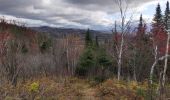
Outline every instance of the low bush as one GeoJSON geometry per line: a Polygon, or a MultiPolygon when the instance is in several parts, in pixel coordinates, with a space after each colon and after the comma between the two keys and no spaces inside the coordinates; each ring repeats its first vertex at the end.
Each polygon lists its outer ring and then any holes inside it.
{"type": "Polygon", "coordinates": [[[130,86],[131,88],[131,90],[127,84],[124,83],[126,82],[120,82],[116,80],[110,80],[110,79],[106,81],[105,82],[98,86],[97,96],[99,96],[101,98],[108,100],[134,100],[134,99],[138,100],[142,100],[144,99],[143,97],[144,91],[137,90],[139,89],[137,87],[139,86],[135,83],[134,82],[132,86],[130,86]],[[137,93],[135,92],[138,91],[137,93]]]}

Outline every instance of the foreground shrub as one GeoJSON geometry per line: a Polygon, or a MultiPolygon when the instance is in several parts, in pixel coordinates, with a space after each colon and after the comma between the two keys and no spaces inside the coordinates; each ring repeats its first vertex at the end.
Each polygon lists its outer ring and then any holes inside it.
{"type": "Polygon", "coordinates": [[[99,96],[99,97],[104,99],[105,100],[136,100],[134,99],[139,100],[143,100],[143,97],[136,95],[136,92],[128,88],[129,87],[125,84],[123,83],[125,82],[119,82],[115,80],[110,80],[110,79],[106,81],[105,82],[98,86],[97,96],[99,96]]]}
{"type": "Polygon", "coordinates": [[[31,94],[31,98],[34,100],[36,98],[36,94],[37,96],[39,92],[39,87],[40,87],[38,82],[33,82],[29,87],[28,89],[31,94]]]}
{"type": "Polygon", "coordinates": [[[33,93],[35,93],[39,92],[39,83],[37,82],[32,83],[29,87],[29,91],[33,93]]]}

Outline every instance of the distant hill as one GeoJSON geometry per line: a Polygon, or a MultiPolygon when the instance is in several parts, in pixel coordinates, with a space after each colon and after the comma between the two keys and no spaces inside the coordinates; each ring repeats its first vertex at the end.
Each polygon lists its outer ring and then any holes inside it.
{"type": "MultiPolygon", "coordinates": [[[[45,26],[41,26],[43,27],[31,27],[31,29],[32,29],[39,32],[47,33],[54,37],[59,38],[60,38],[68,34],[74,34],[78,35],[83,38],[85,37],[86,30],[80,29],[65,28],[56,28],[45,26]]],[[[100,31],[90,30],[91,35],[94,40],[97,36],[99,38],[97,39],[103,41],[107,40],[110,40],[112,37],[111,31],[110,33],[108,32],[100,31]]]]}

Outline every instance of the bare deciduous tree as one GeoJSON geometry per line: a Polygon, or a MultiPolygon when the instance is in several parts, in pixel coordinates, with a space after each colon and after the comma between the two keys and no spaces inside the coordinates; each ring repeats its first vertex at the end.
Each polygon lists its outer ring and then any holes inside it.
{"type": "Polygon", "coordinates": [[[120,27],[119,25],[120,30],[120,34],[116,34],[121,36],[120,37],[119,39],[121,39],[115,42],[119,42],[115,45],[116,53],[115,52],[114,57],[117,56],[116,59],[117,57],[117,63],[118,69],[117,76],[118,80],[120,80],[122,65],[122,56],[124,51],[125,41],[125,35],[130,31],[130,27],[131,21],[133,17],[133,15],[129,17],[128,21],[127,19],[127,15],[128,5],[127,0],[117,0],[115,1],[118,6],[120,13],[120,19],[121,17],[120,23],[120,27]]]}
{"type": "Polygon", "coordinates": [[[19,66],[19,62],[18,62],[20,58],[19,55],[20,51],[21,53],[21,47],[22,49],[21,43],[15,39],[11,40],[7,41],[6,40],[7,44],[5,48],[7,49],[4,49],[6,53],[4,54],[2,59],[1,62],[3,68],[6,76],[8,80],[13,84],[11,85],[15,85],[15,87],[17,83],[17,79],[19,74],[21,70],[21,66],[19,66]]]}

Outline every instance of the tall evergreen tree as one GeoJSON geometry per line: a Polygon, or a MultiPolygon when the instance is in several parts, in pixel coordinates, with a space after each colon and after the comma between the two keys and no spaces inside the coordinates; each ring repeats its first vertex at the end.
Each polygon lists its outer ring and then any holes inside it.
{"type": "Polygon", "coordinates": [[[162,13],[161,9],[160,4],[158,4],[156,9],[156,13],[154,17],[153,21],[155,21],[155,23],[162,24],[163,20],[162,19],[162,13]]]}
{"type": "Polygon", "coordinates": [[[143,19],[142,14],[141,14],[138,27],[137,30],[137,36],[138,38],[142,38],[145,34],[146,30],[146,24],[145,24],[143,19]]]}
{"type": "Polygon", "coordinates": [[[80,76],[88,76],[90,70],[92,70],[94,68],[96,61],[94,53],[95,53],[93,49],[88,47],[89,48],[85,48],[85,50],[81,57],[80,58],[79,65],[76,69],[76,74],[80,76]]]}
{"type": "Polygon", "coordinates": [[[146,33],[146,29],[147,30],[146,24],[143,18],[142,14],[141,13],[139,20],[139,25],[138,23],[135,39],[133,41],[132,45],[129,46],[129,52],[130,52],[128,63],[130,67],[129,68],[130,71],[127,73],[132,76],[135,81],[138,80],[140,81],[147,77],[147,76],[148,75],[144,74],[148,69],[147,64],[149,64],[150,63],[148,59],[150,57],[149,55],[151,54],[150,47],[149,37],[150,38],[146,33]],[[143,76],[143,79],[139,77],[143,76]]]}
{"type": "Polygon", "coordinates": [[[159,52],[162,56],[163,53],[163,56],[165,51],[164,50],[166,46],[166,41],[167,37],[165,25],[163,18],[163,16],[161,12],[161,8],[159,3],[156,9],[156,14],[154,16],[152,24],[152,28],[151,32],[152,30],[152,35],[155,43],[158,47],[159,52]]]}
{"type": "Polygon", "coordinates": [[[97,55],[96,54],[97,58],[96,56],[97,69],[100,69],[102,71],[99,73],[95,73],[98,74],[95,79],[95,80],[99,82],[103,82],[104,80],[108,78],[107,76],[109,68],[112,66],[112,60],[110,56],[109,56],[104,48],[98,48],[97,55]],[[107,74],[106,72],[107,69],[107,74]]]}
{"type": "Polygon", "coordinates": [[[88,29],[85,36],[85,49],[83,53],[80,58],[79,65],[76,70],[76,74],[78,74],[80,76],[88,76],[89,72],[89,71],[93,69],[96,63],[95,53],[94,48],[93,41],[90,33],[90,29],[88,29]]]}
{"type": "Polygon", "coordinates": [[[167,30],[168,26],[167,23],[169,14],[170,14],[169,1],[167,1],[165,13],[165,17],[164,20],[166,28],[167,30]]]}
{"type": "Polygon", "coordinates": [[[95,42],[96,47],[100,47],[99,46],[98,36],[97,35],[95,41],[96,43],[95,42]]]}
{"type": "Polygon", "coordinates": [[[142,14],[141,14],[139,22],[139,28],[142,27],[143,27],[143,19],[142,14]]]}
{"type": "Polygon", "coordinates": [[[115,28],[114,32],[116,35],[117,31],[117,22],[115,20],[115,28]]]}
{"type": "Polygon", "coordinates": [[[92,43],[92,38],[90,33],[90,29],[88,29],[86,33],[85,40],[86,46],[90,46],[92,43]]]}
{"type": "Polygon", "coordinates": [[[159,3],[156,9],[156,14],[154,16],[152,24],[152,31],[151,29],[154,38],[157,38],[157,40],[161,40],[161,37],[164,37],[165,33],[166,35],[165,30],[164,23],[162,14],[160,5],[159,3]]]}
{"type": "Polygon", "coordinates": [[[103,77],[103,75],[105,70],[107,70],[107,69],[111,63],[111,61],[105,50],[101,48],[98,42],[98,38],[96,35],[96,41],[93,41],[90,34],[90,30],[88,29],[86,33],[85,41],[86,45],[84,51],[81,56],[79,61],[79,65],[76,69],[76,73],[78,76],[82,76],[91,78],[97,76],[98,74],[98,70],[102,69],[102,73],[101,73],[103,77]]]}

